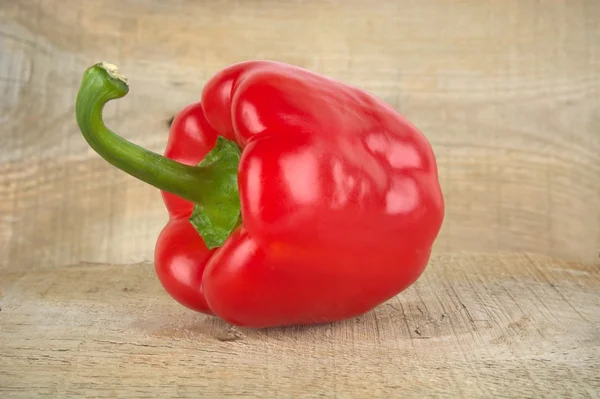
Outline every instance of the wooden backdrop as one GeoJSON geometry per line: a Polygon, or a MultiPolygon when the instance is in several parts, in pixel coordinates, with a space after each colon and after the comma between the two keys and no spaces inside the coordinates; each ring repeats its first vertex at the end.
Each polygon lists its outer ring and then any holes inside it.
{"type": "Polygon", "coordinates": [[[599,396],[600,295],[600,2],[593,0],[274,1],[110,0],[0,0],[0,391],[5,397],[74,396],[211,396],[364,396],[599,396]],[[169,119],[188,103],[197,100],[206,79],[229,63],[258,58],[289,62],[355,84],[387,100],[427,135],[438,157],[447,215],[429,267],[417,284],[377,310],[353,321],[311,328],[242,331],[189,312],[171,301],[156,282],[151,263],[155,239],[167,218],[157,191],[111,167],[87,147],[74,122],[74,100],[83,69],[101,59],[117,64],[130,81],[130,95],[106,108],[106,124],[132,141],[158,152],[165,148],[169,119]]]}

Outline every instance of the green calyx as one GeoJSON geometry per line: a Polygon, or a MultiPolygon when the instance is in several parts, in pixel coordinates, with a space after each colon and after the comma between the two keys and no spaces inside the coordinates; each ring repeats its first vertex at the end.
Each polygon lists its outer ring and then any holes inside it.
{"type": "Polygon", "coordinates": [[[196,167],[201,168],[207,168],[219,171],[219,173],[215,173],[213,183],[214,189],[206,194],[208,201],[195,202],[194,210],[189,220],[201,236],[209,249],[219,247],[236,227],[241,223],[241,216],[237,177],[237,169],[241,154],[239,147],[235,143],[219,136],[214,147],[196,167]]]}
{"type": "Polygon", "coordinates": [[[99,63],[88,68],[84,73],[76,102],[76,119],[81,132],[91,148],[109,163],[136,178],[164,191],[171,193],[194,203],[194,210],[189,220],[201,236],[209,249],[221,246],[231,233],[241,222],[240,201],[237,180],[237,170],[241,154],[239,147],[234,143],[222,137],[218,138],[215,146],[197,166],[191,166],[180,163],[136,145],[119,136],[106,127],[102,118],[103,107],[111,100],[122,98],[128,93],[129,89],[126,79],[118,73],[117,68],[111,64],[99,63]]]}

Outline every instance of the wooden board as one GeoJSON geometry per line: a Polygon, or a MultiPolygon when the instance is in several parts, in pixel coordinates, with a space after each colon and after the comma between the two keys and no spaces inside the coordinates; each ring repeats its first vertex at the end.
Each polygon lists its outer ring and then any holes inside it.
{"type": "Polygon", "coordinates": [[[599,397],[599,345],[600,157],[600,2],[596,0],[508,0],[495,2],[471,0],[294,1],[94,0],[0,0],[0,397],[188,397],[209,396],[264,397],[424,397],[599,397]],[[367,89],[395,106],[425,133],[436,152],[446,203],[446,218],[429,269],[420,281],[402,295],[361,318],[327,326],[256,331],[236,330],[186,311],[167,298],[153,275],[151,262],[155,240],[167,217],[158,192],[108,165],[88,148],[74,121],[74,100],[83,70],[100,59],[117,64],[132,84],[129,96],[106,107],[106,124],[130,140],[160,153],[165,147],[169,120],[182,107],[197,100],[207,78],[232,62],[258,58],[289,62],[367,89]]]}
{"type": "Polygon", "coordinates": [[[81,264],[34,272],[1,273],[0,289],[3,293],[0,342],[0,398],[61,397],[185,398],[210,397],[335,397],[340,398],[371,397],[597,397],[600,393],[600,273],[597,266],[566,262],[536,255],[458,255],[437,256],[417,284],[365,316],[339,323],[312,327],[254,330],[234,329],[216,319],[189,312],[171,301],[158,284],[151,264],[116,265],[81,264]]]}
{"type": "Polygon", "coordinates": [[[528,251],[588,262],[598,259],[600,247],[600,73],[600,2],[595,0],[417,1],[255,1],[73,0],[18,1],[0,1],[0,175],[3,183],[0,192],[0,269],[17,267],[21,269],[49,268],[81,261],[117,263],[141,262],[151,259],[152,248],[166,216],[157,191],[112,168],[88,148],[74,121],[74,100],[83,69],[102,59],[116,64],[129,79],[132,89],[127,97],[106,107],[107,124],[125,137],[152,150],[163,151],[167,140],[167,121],[184,106],[198,99],[205,81],[224,66],[247,59],[266,58],[293,63],[367,89],[395,106],[427,135],[437,155],[447,207],[446,219],[435,251],[528,251]]]}

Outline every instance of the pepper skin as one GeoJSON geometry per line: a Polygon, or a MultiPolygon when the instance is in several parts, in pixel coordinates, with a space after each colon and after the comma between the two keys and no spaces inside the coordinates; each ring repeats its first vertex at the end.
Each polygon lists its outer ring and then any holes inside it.
{"type": "MultiPolygon", "coordinates": [[[[333,322],[361,315],[398,294],[415,282],[424,271],[444,217],[444,203],[434,154],[428,140],[411,123],[383,101],[359,89],[291,65],[268,61],[249,61],[227,67],[209,80],[202,93],[200,101],[185,108],[174,119],[164,157],[190,167],[197,165],[212,151],[220,137],[236,143],[241,153],[237,167],[237,183],[241,220],[218,245],[209,249],[202,236],[189,220],[196,205],[204,200],[207,210],[214,206],[198,192],[187,196],[185,183],[174,187],[132,166],[93,141],[100,133],[91,133],[83,111],[78,113],[78,124],[91,146],[112,164],[161,190],[170,218],[159,237],[155,253],[156,273],[168,293],[181,304],[200,312],[215,315],[232,324],[247,327],[268,327],[333,322]]],[[[80,97],[90,96],[91,89],[84,93],[85,75],[80,97]]],[[[107,78],[119,80],[118,74],[109,74],[107,78]]],[[[204,184],[205,194],[212,187],[204,184]]],[[[122,97],[122,92],[107,100],[122,97]]],[[[161,166],[154,162],[148,169],[161,166]]]]}

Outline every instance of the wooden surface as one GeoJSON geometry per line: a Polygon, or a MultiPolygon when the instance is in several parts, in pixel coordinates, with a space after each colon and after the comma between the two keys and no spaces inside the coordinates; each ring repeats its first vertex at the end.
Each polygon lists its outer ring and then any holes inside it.
{"type": "Polygon", "coordinates": [[[271,396],[374,397],[407,396],[488,397],[599,397],[600,283],[600,1],[566,0],[287,1],[97,0],[0,0],[0,397],[126,397],[271,396]],[[131,140],[156,152],[165,149],[168,120],[185,105],[198,99],[205,80],[227,64],[257,57],[290,62],[367,89],[395,106],[425,133],[437,154],[447,213],[429,268],[415,286],[363,318],[333,325],[281,330],[239,331],[184,310],[166,297],[152,272],[153,245],[167,217],[157,191],[111,167],[88,148],[74,122],[74,100],[83,69],[100,60],[116,63],[129,78],[132,90],[126,98],[106,107],[107,125],[131,140]]]}
{"type": "Polygon", "coordinates": [[[115,265],[91,264],[68,266],[38,272],[20,271],[3,275],[3,330],[0,339],[3,355],[0,365],[0,392],[9,391],[9,397],[31,398],[33,393],[47,397],[200,397],[334,397],[344,398],[367,397],[597,397],[600,392],[600,357],[598,327],[600,320],[600,275],[598,268],[532,255],[471,255],[438,255],[420,281],[401,295],[362,317],[335,324],[312,327],[261,330],[234,329],[213,318],[201,317],[172,303],[155,279],[152,264],[115,265]]]}

